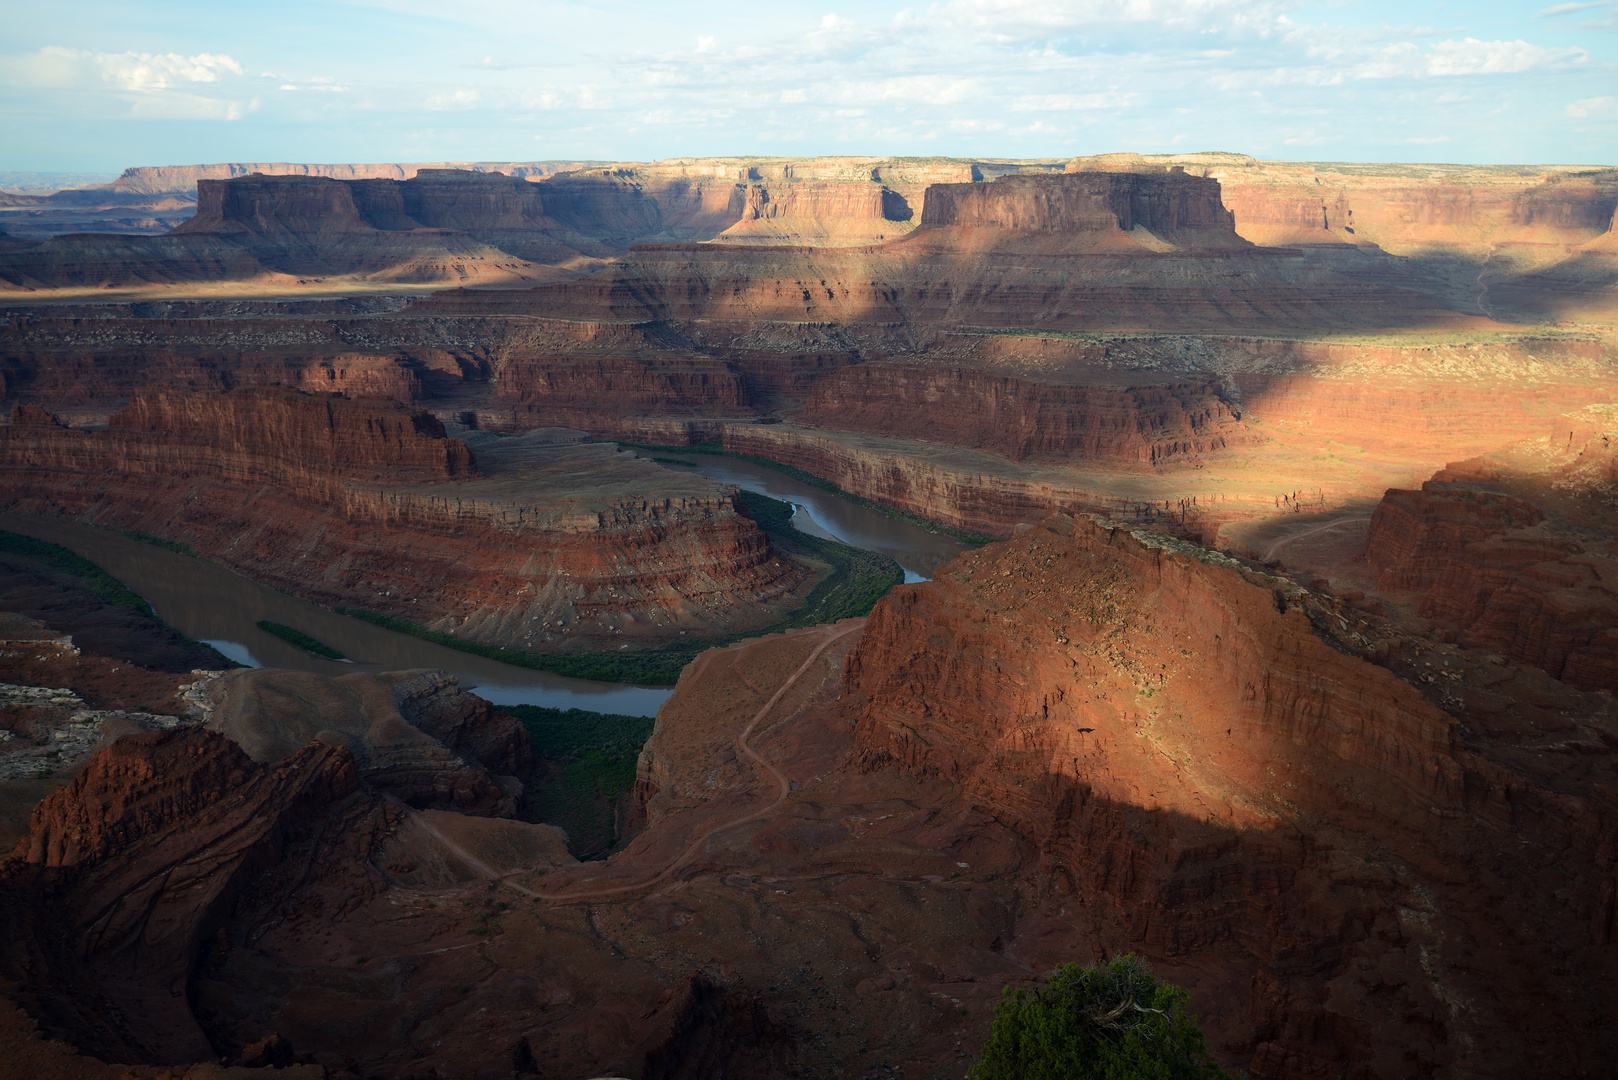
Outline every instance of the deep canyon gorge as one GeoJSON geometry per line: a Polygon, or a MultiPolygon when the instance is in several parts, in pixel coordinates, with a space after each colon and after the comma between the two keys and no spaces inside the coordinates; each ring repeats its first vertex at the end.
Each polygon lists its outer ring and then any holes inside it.
{"type": "Polygon", "coordinates": [[[1618,1051],[1618,169],[1275,162],[1210,153],[1030,161],[843,157],[305,166],[268,163],[131,169],[107,187],[0,197],[0,710],[0,903],[11,931],[0,955],[0,1041],[16,1075],[96,1078],[961,1077],[979,1052],[1005,988],[1034,989],[1057,966],[1137,955],[1186,991],[1216,1061],[1257,1080],[1601,1076],[1618,1051]],[[94,533],[155,547],[374,628],[510,664],[673,688],[654,719],[497,705],[441,670],[390,671],[320,641],[319,624],[259,626],[319,664],[239,667],[85,556],[94,533]],[[707,467],[742,461],[940,538],[920,575],[707,467]]]}

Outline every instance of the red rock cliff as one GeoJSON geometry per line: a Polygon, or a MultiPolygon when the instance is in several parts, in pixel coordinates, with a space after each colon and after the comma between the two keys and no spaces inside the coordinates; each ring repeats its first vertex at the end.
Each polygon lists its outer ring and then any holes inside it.
{"type": "Polygon", "coordinates": [[[956,559],[929,584],[901,587],[877,606],[846,666],[863,760],[950,780],[967,800],[1028,839],[1072,922],[1062,930],[1103,949],[1104,926],[1120,927],[1112,948],[1138,950],[1168,968],[1182,964],[1219,985],[1198,1006],[1214,1046],[1236,1057],[1253,1077],[1478,1075],[1505,1077],[1601,1059],[1612,1041],[1567,1014],[1585,990],[1618,1004],[1609,956],[1617,816],[1603,766],[1516,756],[1514,730],[1497,744],[1463,728],[1394,673],[1346,653],[1329,605],[1286,581],[1271,582],[1223,557],[1060,516],[1005,543],[956,559]],[[1554,938],[1565,974],[1548,982],[1538,951],[1554,938]]]}
{"type": "Polygon", "coordinates": [[[0,957],[8,977],[27,984],[26,1005],[48,1028],[69,1036],[80,1050],[109,1060],[153,1063],[212,1059],[216,1055],[191,1013],[186,990],[193,966],[243,890],[279,857],[289,838],[357,789],[352,759],[345,749],[311,745],[275,768],[259,767],[224,737],[194,727],[124,737],[95,755],[81,774],[34,809],[30,837],[9,862],[0,865],[0,896],[12,940],[0,957]]]}
{"type": "Polygon", "coordinates": [[[43,423],[0,426],[0,504],[17,512],[68,516],[177,539],[259,581],[324,604],[380,611],[494,644],[578,648],[597,635],[662,637],[769,621],[765,607],[801,581],[801,567],[773,555],[762,532],[736,510],[734,491],[696,478],[666,478],[652,465],[605,446],[550,447],[542,441],[482,437],[495,474],[475,476],[465,444],[444,437],[438,421],[388,402],[364,402],[273,388],[219,394],[147,392],[106,431],[88,432],[43,423]],[[658,483],[662,495],[645,495],[647,483],[658,483]]]}
{"type": "Polygon", "coordinates": [[[985,449],[1013,459],[1067,460],[1077,458],[1156,465],[1247,443],[1251,438],[1242,426],[1240,409],[1220,398],[1218,384],[1206,382],[1149,386],[1075,386],[1031,381],[970,369],[882,364],[851,365],[814,384],[806,401],[804,419],[818,426],[985,449]]]}
{"type": "Polygon", "coordinates": [[[1232,214],[1222,205],[1218,181],[1177,172],[1160,174],[1134,173],[1082,173],[1042,176],[1007,176],[986,184],[934,185],[927,190],[921,226],[987,228],[1024,232],[1130,232],[1140,226],[1164,239],[1190,246],[1247,247],[1234,231],[1232,214]]]}
{"type": "Polygon", "coordinates": [[[1618,691],[1618,574],[1613,569],[1613,495],[1618,492],[1618,459],[1607,431],[1618,431],[1608,406],[1561,418],[1546,443],[1532,443],[1529,469],[1511,467],[1524,461],[1513,454],[1452,464],[1418,490],[1389,490],[1373,512],[1365,557],[1384,588],[1419,593],[1419,614],[1457,635],[1462,644],[1530,664],[1577,688],[1618,691]]]}

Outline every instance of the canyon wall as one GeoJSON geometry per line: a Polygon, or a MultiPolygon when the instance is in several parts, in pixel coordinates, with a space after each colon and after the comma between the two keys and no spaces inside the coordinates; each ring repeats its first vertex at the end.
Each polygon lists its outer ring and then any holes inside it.
{"type": "Polygon", "coordinates": [[[1130,233],[1138,227],[1172,243],[1195,247],[1240,248],[1248,245],[1234,233],[1232,215],[1221,203],[1219,182],[1178,172],[1157,175],[1146,173],[1077,173],[1058,176],[1006,176],[988,184],[939,184],[928,189],[921,227],[990,228],[1021,232],[1130,233]]]}
{"type": "MultiPolygon", "coordinates": [[[[260,767],[225,737],[193,727],[128,736],[95,756],[81,775],[35,808],[30,838],[0,869],[0,901],[6,908],[11,945],[3,954],[7,977],[25,988],[22,1003],[55,1034],[70,1033],[78,1050],[110,1060],[150,1064],[218,1059],[192,1012],[186,992],[196,958],[255,880],[278,860],[288,841],[357,790],[358,781],[347,749],[314,744],[280,768],[260,767]]],[[[381,811],[373,795],[362,809],[381,811]]]]}
{"type": "Polygon", "coordinates": [[[444,438],[436,419],[386,402],[355,402],[266,388],[220,394],[150,391],[98,433],[67,429],[42,412],[19,410],[12,425],[0,429],[0,463],[7,510],[64,515],[105,527],[130,528],[182,542],[247,576],[319,603],[375,610],[490,644],[582,648],[592,639],[650,640],[769,622],[769,603],[788,594],[806,573],[795,563],[773,557],[763,534],[736,509],[734,488],[672,474],[660,485],[642,470],[657,468],[606,446],[554,446],[542,440],[483,438],[478,475],[471,473],[472,456],[460,441],[444,438]]]}
{"type": "Polygon", "coordinates": [[[1550,436],[1473,461],[1453,463],[1417,490],[1388,490],[1372,515],[1366,549],[1368,567],[1384,588],[1413,595],[1420,614],[1454,635],[1465,647],[1491,652],[1541,669],[1572,687],[1618,691],[1618,581],[1611,567],[1616,548],[1611,528],[1618,517],[1618,422],[1613,405],[1592,407],[1559,419],[1550,436]]]}
{"type": "Polygon", "coordinates": [[[553,176],[582,164],[571,162],[474,163],[442,163],[380,164],[224,163],[207,165],[134,167],[125,169],[112,186],[116,190],[133,194],[189,194],[197,192],[199,181],[227,180],[250,175],[319,177],[341,180],[409,180],[425,169],[451,169],[487,173],[498,173],[527,180],[553,176]]]}
{"type": "Polygon", "coordinates": [[[812,384],[802,418],[816,426],[990,450],[1011,459],[1068,460],[1073,458],[1154,465],[1246,444],[1251,439],[1241,424],[1241,409],[1222,399],[1218,382],[1138,386],[1073,386],[1025,380],[969,369],[889,364],[853,365],[812,384]]]}
{"type": "Polygon", "coordinates": [[[539,185],[501,176],[450,170],[422,169],[411,179],[399,181],[383,179],[347,181],[320,178],[249,176],[234,180],[199,180],[197,214],[170,235],[246,233],[261,240],[288,236],[312,241],[323,234],[362,231],[454,230],[485,238],[509,232],[559,231],[557,223],[546,217],[539,185]]]}
{"type": "Polygon", "coordinates": [[[724,426],[722,438],[725,451],[765,459],[800,469],[863,498],[940,523],[989,536],[1007,537],[1018,524],[1040,520],[1054,511],[1085,512],[1129,512],[1140,499],[1113,495],[1098,484],[1086,487],[1082,476],[1067,474],[1055,480],[1039,476],[1011,476],[1007,472],[989,473],[947,461],[932,461],[909,444],[877,441],[862,443],[858,436],[838,436],[788,425],[731,425],[724,426]]]}
{"type": "MultiPolygon", "coordinates": [[[[1138,951],[1167,973],[1183,970],[1202,986],[1198,1012],[1214,1048],[1239,1057],[1252,1077],[1510,1075],[1593,1065],[1613,1049],[1581,999],[1618,1000],[1609,959],[1617,815],[1603,771],[1613,756],[1599,696],[1584,695],[1592,714],[1561,737],[1591,744],[1592,763],[1523,751],[1522,726],[1557,723],[1550,709],[1507,722],[1468,685],[1448,715],[1415,686],[1359,655],[1367,639],[1338,620],[1333,600],[1214,553],[1089,521],[1056,517],[1006,543],[958,558],[927,585],[901,587],[876,607],[845,671],[865,767],[896,765],[916,777],[939,777],[1037,851],[1046,893],[1068,918],[1048,924],[1082,952],[1138,951]],[[1540,954],[1551,939],[1561,975],[1547,979],[1540,954]]],[[[1527,693],[1566,708],[1578,695],[1538,688],[1527,693]]],[[[1523,674],[1477,674],[1497,688],[1523,674]]]]}

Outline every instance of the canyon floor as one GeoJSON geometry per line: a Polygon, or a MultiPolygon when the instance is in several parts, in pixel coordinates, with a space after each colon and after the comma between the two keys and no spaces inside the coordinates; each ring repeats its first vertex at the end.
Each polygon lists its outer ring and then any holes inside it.
{"type": "Polygon", "coordinates": [[[38,523],[0,545],[0,904],[13,931],[0,955],[0,1041],[33,1076],[560,1077],[952,1077],[966,1072],[1004,988],[1034,988],[1055,966],[1136,953],[1188,992],[1216,1059],[1261,1080],[1605,1075],[1613,1058],[1618,887],[1618,300],[1618,170],[1300,163],[1206,154],[1042,162],[826,159],[132,171],[106,191],[0,205],[39,233],[0,245],[0,511],[38,523]],[[631,718],[570,719],[569,741],[433,672],[233,670],[96,567],[37,540],[92,527],[171,548],[319,605],[500,659],[679,674],[644,746],[631,718]],[[928,582],[793,531],[782,508],[675,463],[672,455],[757,463],[966,543],[928,582]],[[102,214],[119,235],[66,232],[102,214]],[[579,800],[573,836],[551,806],[579,800]]]}

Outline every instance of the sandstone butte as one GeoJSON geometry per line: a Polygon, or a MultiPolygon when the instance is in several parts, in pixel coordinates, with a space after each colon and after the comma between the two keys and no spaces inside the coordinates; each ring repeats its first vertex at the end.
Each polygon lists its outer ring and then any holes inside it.
{"type": "Polygon", "coordinates": [[[808,573],[796,563],[772,553],[759,527],[736,511],[736,489],[692,477],[664,478],[664,471],[604,445],[552,444],[541,431],[525,438],[476,437],[478,455],[430,415],[388,401],[263,387],[219,393],[143,389],[100,432],[67,428],[41,408],[19,406],[0,436],[4,507],[13,512],[69,516],[101,526],[162,534],[253,578],[323,604],[379,611],[487,644],[527,646],[539,639],[567,648],[609,638],[634,641],[758,626],[808,573]]]}
{"type": "MultiPolygon", "coordinates": [[[[724,449],[801,469],[878,503],[1002,539],[883,599],[869,619],[756,639],[699,656],[659,715],[624,816],[631,837],[608,862],[574,864],[554,830],[522,820],[521,792],[547,775],[509,719],[432,675],[179,674],[181,663],[132,662],[134,626],[22,627],[0,661],[19,689],[0,758],[51,738],[73,748],[52,780],[0,781],[0,823],[19,844],[0,876],[10,926],[0,1038],[37,1076],[214,1076],[218,1059],[329,1076],[958,1076],[974,1056],[1002,987],[1034,987],[1054,965],[1137,952],[1188,990],[1217,1057],[1259,1079],[1599,1075],[1612,1058],[1618,791],[1611,555],[1614,503],[1614,170],[1282,164],[1212,154],[1042,162],[720,159],[448,169],[221,168],[126,175],[119,198],[197,202],[190,223],[168,234],[4,243],[0,371],[13,422],[0,430],[6,507],[162,535],[313,600],[378,609],[491,642],[553,647],[765,624],[803,574],[774,558],[726,489],[583,438],[724,449]]],[[[20,562],[35,620],[56,618],[70,586],[20,562]]]]}

